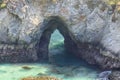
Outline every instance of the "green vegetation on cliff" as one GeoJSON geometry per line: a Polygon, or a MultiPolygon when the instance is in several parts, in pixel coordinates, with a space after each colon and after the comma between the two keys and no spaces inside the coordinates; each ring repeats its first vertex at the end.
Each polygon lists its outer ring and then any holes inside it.
{"type": "Polygon", "coordinates": [[[116,12],[120,13],[120,0],[105,0],[106,3],[111,6],[113,11],[116,12]]]}
{"type": "Polygon", "coordinates": [[[107,0],[108,4],[118,4],[120,1],[120,0],[108,0],[108,2],[107,0]]]}
{"type": "Polygon", "coordinates": [[[2,9],[6,7],[6,2],[5,4],[3,0],[0,0],[0,9],[2,9]]]}

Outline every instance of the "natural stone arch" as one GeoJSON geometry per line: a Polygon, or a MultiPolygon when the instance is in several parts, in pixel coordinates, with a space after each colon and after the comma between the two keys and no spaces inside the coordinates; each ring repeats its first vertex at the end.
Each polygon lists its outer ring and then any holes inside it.
{"type": "Polygon", "coordinates": [[[59,32],[63,35],[64,39],[64,45],[68,44],[67,43],[67,41],[71,41],[71,39],[68,28],[66,27],[68,27],[66,23],[64,23],[64,19],[63,21],[60,17],[56,16],[52,16],[48,18],[44,20],[44,21],[41,27],[42,28],[44,29],[41,37],[40,38],[39,42],[37,44],[37,55],[40,61],[42,59],[43,60],[47,60],[48,59],[48,55],[49,51],[48,52],[49,49],[48,48],[51,36],[52,32],[53,33],[57,28],[59,32]]]}

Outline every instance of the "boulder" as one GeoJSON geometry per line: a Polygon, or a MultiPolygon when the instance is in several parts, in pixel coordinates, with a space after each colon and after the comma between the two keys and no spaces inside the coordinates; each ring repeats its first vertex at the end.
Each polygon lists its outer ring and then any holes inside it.
{"type": "Polygon", "coordinates": [[[101,72],[96,80],[109,80],[108,77],[111,73],[111,71],[104,71],[102,72],[101,72]]]}
{"type": "Polygon", "coordinates": [[[113,71],[109,76],[109,80],[120,80],[120,71],[113,71]]]}

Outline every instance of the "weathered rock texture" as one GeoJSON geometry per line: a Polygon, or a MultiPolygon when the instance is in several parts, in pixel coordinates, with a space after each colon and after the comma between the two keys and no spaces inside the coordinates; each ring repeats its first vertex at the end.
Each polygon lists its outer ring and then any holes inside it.
{"type": "Polygon", "coordinates": [[[109,80],[120,80],[120,71],[114,71],[109,75],[108,79],[109,77],[109,80]]]}
{"type": "Polygon", "coordinates": [[[91,64],[96,64],[103,68],[108,68],[106,69],[115,68],[120,68],[120,16],[119,12],[114,9],[109,5],[107,5],[104,1],[106,0],[2,0],[7,4],[6,8],[0,9],[0,62],[23,62],[41,60],[42,58],[46,59],[47,58],[48,50],[48,46],[51,34],[55,29],[58,29],[65,39],[65,45],[67,50],[71,52],[84,59],[91,64]]]}

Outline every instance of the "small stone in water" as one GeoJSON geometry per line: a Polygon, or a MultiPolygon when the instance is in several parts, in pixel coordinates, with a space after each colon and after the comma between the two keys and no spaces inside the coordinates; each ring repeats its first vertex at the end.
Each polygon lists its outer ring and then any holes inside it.
{"type": "Polygon", "coordinates": [[[21,67],[26,70],[28,70],[32,69],[32,67],[26,66],[21,67]]]}

